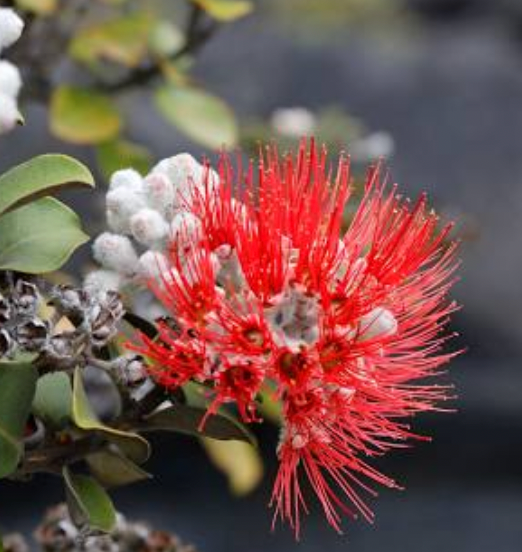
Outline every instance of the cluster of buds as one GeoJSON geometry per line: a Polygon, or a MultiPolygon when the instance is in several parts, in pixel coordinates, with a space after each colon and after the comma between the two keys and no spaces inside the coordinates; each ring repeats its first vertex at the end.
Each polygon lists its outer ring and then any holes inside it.
{"type": "Polygon", "coordinates": [[[67,507],[63,504],[49,510],[44,520],[35,533],[36,540],[41,548],[42,552],[197,552],[193,546],[183,544],[177,537],[171,534],[153,529],[146,524],[139,522],[129,522],[122,515],[118,514],[116,527],[110,535],[83,537],[81,532],[70,519],[67,507]]]}
{"type": "Polygon", "coordinates": [[[86,290],[63,286],[53,287],[49,293],[52,308],[47,305],[37,285],[33,282],[20,278],[15,281],[10,277],[10,281],[0,294],[0,357],[12,357],[18,352],[36,353],[40,355],[40,364],[52,364],[56,369],[63,368],[75,363],[78,356],[83,350],[97,349],[107,344],[117,334],[117,325],[123,315],[123,307],[118,293],[113,291],[93,294],[86,290]]]}
{"type": "Polygon", "coordinates": [[[349,224],[344,218],[351,192],[350,159],[341,156],[336,174],[329,165],[326,151],[303,143],[295,156],[280,157],[272,147],[257,165],[235,171],[227,154],[220,159],[218,180],[206,169],[199,180],[188,179],[183,183],[189,190],[182,224],[170,232],[166,258],[160,254],[150,263],[161,270],[148,284],[178,325],[175,329],[159,320],[157,340],[143,335],[130,347],[148,359],[150,373],[157,383],[172,391],[194,380],[208,387],[211,400],[208,416],[227,403],[233,403],[246,423],[259,421],[258,398],[269,391],[281,403],[282,427],[279,449],[280,468],[275,482],[272,502],[276,516],[287,520],[299,534],[301,513],[307,510],[299,480],[305,474],[314,489],[330,524],[340,531],[341,511],[373,520],[373,513],[358,494],[370,490],[367,480],[395,488],[397,483],[371,467],[365,460],[404,445],[407,440],[416,437],[404,420],[418,412],[436,410],[447,397],[445,386],[433,385],[429,379],[455,355],[442,350],[449,337],[443,330],[456,305],[447,299],[456,266],[454,245],[446,241],[451,226],[442,227],[436,214],[428,208],[425,195],[412,205],[381,179],[378,165],[369,171],[364,194],[349,224]]]}
{"type": "Polygon", "coordinates": [[[106,212],[109,231],[98,236],[93,245],[94,256],[103,269],[89,273],[84,282],[85,289],[102,291],[124,289],[130,285],[142,285],[149,279],[167,271],[169,266],[168,251],[174,237],[181,232],[199,232],[197,222],[189,211],[188,201],[194,187],[204,181],[214,181],[217,185],[218,175],[188,154],[180,154],[159,162],[145,178],[132,169],[118,171],[112,176],[106,199],[106,212]]]}
{"type": "MultiPolygon", "coordinates": [[[[17,67],[8,61],[0,59],[0,134],[10,131],[21,121],[21,116],[18,109],[18,97],[22,83],[20,73],[17,67]]],[[[24,24],[20,17],[11,8],[0,8],[0,55],[2,50],[9,47],[19,39],[23,30],[24,24]]]]}

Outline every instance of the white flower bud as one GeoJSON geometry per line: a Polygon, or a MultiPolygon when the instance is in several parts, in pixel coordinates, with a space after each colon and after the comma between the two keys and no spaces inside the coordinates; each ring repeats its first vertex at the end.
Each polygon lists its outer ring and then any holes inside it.
{"type": "Polygon", "coordinates": [[[140,274],[146,279],[151,278],[160,279],[161,275],[168,272],[170,269],[170,265],[166,256],[156,251],[146,251],[139,259],[140,274]]]}
{"type": "Polygon", "coordinates": [[[297,434],[292,437],[292,448],[298,450],[303,448],[308,444],[308,440],[304,435],[300,434],[297,434]]]}
{"type": "Polygon", "coordinates": [[[83,287],[89,293],[97,296],[102,295],[109,291],[118,291],[122,282],[121,276],[116,272],[109,270],[96,270],[91,272],[85,277],[83,287]]]}
{"type": "Polygon", "coordinates": [[[12,97],[0,92],[0,134],[10,131],[19,123],[21,119],[16,100],[12,97]]]}
{"type": "Polygon", "coordinates": [[[151,208],[146,208],[139,211],[130,218],[130,227],[133,237],[139,242],[148,246],[154,246],[161,245],[162,240],[164,240],[169,230],[169,226],[161,214],[151,208]]]}
{"type": "Polygon", "coordinates": [[[279,134],[297,138],[313,134],[315,128],[317,123],[316,119],[313,113],[307,109],[302,107],[295,107],[291,108],[281,108],[274,111],[271,118],[271,125],[279,134]]]}
{"type": "Polygon", "coordinates": [[[148,205],[163,215],[167,220],[171,220],[174,215],[174,206],[175,198],[174,187],[171,181],[165,174],[157,173],[150,173],[144,180],[144,191],[148,205]]]}
{"type": "Polygon", "coordinates": [[[138,257],[129,238],[121,235],[105,232],[96,239],[93,245],[93,253],[96,260],[104,267],[125,275],[131,276],[135,274],[138,269],[138,257]]]}
{"type": "Polygon", "coordinates": [[[108,192],[106,197],[107,219],[108,224],[111,230],[120,233],[131,234],[130,221],[131,217],[138,212],[146,207],[146,202],[142,190],[138,190],[125,186],[120,186],[108,192]]]}
{"type": "Polygon", "coordinates": [[[361,317],[359,325],[360,332],[359,337],[362,340],[366,340],[378,338],[382,338],[394,335],[397,331],[398,327],[397,321],[392,313],[388,310],[382,307],[377,307],[367,314],[361,317]]]}
{"type": "Polygon", "coordinates": [[[110,181],[109,190],[115,190],[121,187],[134,191],[138,192],[143,190],[143,179],[139,173],[133,169],[123,169],[115,172],[111,177],[110,181]]]}
{"type": "Polygon", "coordinates": [[[17,15],[15,11],[10,8],[0,8],[0,51],[3,49],[8,47],[15,43],[21,36],[24,26],[23,20],[17,15]]]}
{"type": "Polygon", "coordinates": [[[385,131],[377,131],[357,141],[352,145],[351,152],[352,156],[359,161],[371,161],[383,157],[389,157],[393,154],[395,147],[395,143],[391,134],[385,131]]]}
{"type": "Polygon", "coordinates": [[[0,94],[4,94],[13,98],[14,99],[18,96],[22,83],[20,73],[17,67],[8,61],[0,60],[0,94]]]}
{"type": "Polygon", "coordinates": [[[197,181],[201,178],[203,170],[202,165],[191,155],[187,153],[181,153],[172,157],[162,160],[152,169],[151,173],[154,174],[158,173],[167,176],[175,187],[181,186],[184,187],[189,179],[197,181]]]}
{"type": "Polygon", "coordinates": [[[202,224],[199,218],[188,212],[182,212],[175,216],[170,225],[170,239],[175,241],[178,240],[188,244],[194,244],[200,240],[202,236],[202,224]]]}
{"type": "Polygon", "coordinates": [[[152,170],[152,174],[162,174],[168,177],[172,183],[174,188],[174,208],[183,210],[191,199],[194,189],[200,193],[204,193],[206,188],[212,190],[219,185],[219,177],[215,171],[204,166],[188,153],[182,153],[170,158],[165,159],[156,165],[152,170]]]}

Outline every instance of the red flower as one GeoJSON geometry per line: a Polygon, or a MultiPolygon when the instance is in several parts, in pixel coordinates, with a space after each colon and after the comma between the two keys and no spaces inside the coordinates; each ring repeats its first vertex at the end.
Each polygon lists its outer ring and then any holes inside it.
{"type": "Polygon", "coordinates": [[[258,170],[234,171],[226,154],[220,160],[220,183],[209,182],[209,175],[186,202],[186,209],[200,221],[201,232],[177,232],[170,247],[172,269],[151,287],[180,323],[183,332],[175,333],[161,325],[159,341],[153,342],[143,337],[139,350],[151,360],[151,372],[160,384],[177,388],[192,379],[208,383],[215,395],[210,413],[223,403],[235,403],[245,422],[256,420],[256,397],[265,381],[276,387],[278,400],[282,402],[283,424],[278,452],[280,463],[272,498],[276,518],[286,519],[299,535],[301,512],[308,511],[299,481],[302,475],[309,480],[331,525],[340,531],[340,512],[374,518],[359,493],[375,494],[369,485],[372,481],[393,488],[397,484],[371,467],[366,460],[405,445],[414,436],[406,420],[417,412],[441,409],[439,404],[447,398],[447,388],[429,382],[455,354],[442,350],[450,335],[443,333],[449,316],[457,307],[446,299],[457,263],[455,259],[456,245],[446,243],[450,226],[441,227],[438,217],[428,209],[424,195],[413,206],[383,182],[379,165],[369,171],[364,192],[347,230],[342,230],[351,189],[349,158],[341,157],[335,172],[327,162],[326,151],[302,144],[296,157],[289,155],[281,159],[273,148],[259,161],[258,170]]]}

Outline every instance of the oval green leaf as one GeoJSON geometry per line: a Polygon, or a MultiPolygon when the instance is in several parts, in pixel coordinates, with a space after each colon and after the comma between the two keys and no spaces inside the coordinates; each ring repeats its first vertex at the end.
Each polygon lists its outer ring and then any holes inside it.
{"type": "Polygon", "coordinates": [[[238,441],[222,441],[204,438],[201,441],[209,457],[216,467],[225,474],[228,480],[231,491],[235,494],[241,496],[245,495],[253,491],[259,484],[262,479],[264,470],[263,463],[258,450],[244,442],[238,441]]]}
{"type": "Polygon", "coordinates": [[[106,492],[97,481],[89,476],[74,474],[66,467],[63,472],[66,489],[67,502],[72,520],[79,528],[87,528],[94,532],[99,531],[109,533],[114,529],[116,522],[116,513],[112,501],[106,492]]]}
{"type": "Polygon", "coordinates": [[[81,230],[78,216],[70,209],[60,202],[52,198],[43,198],[23,206],[0,217],[0,270],[14,270],[31,274],[48,272],[56,270],[66,262],[75,249],[87,241],[89,237],[81,230]]]}
{"type": "Polygon", "coordinates": [[[115,105],[109,97],[97,91],[71,86],[61,86],[56,89],[51,100],[50,115],[50,127],[53,134],[62,140],[77,144],[95,144],[113,139],[119,134],[122,124],[120,115],[115,105]]]}
{"type": "Polygon", "coordinates": [[[153,477],[130,460],[125,456],[116,450],[105,450],[94,454],[89,455],[86,459],[92,474],[104,487],[109,488],[122,486],[149,479],[153,477]]]}
{"type": "Polygon", "coordinates": [[[206,409],[201,408],[184,404],[177,404],[156,412],[149,416],[146,420],[144,430],[149,431],[170,431],[206,437],[219,440],[237,440],[244,441],[255,446],[256,442],[255,437],[237,420],[231,416],[224,413],[218,413],[208,417],[202,429],[200,430],[201,423],[207,411],[206,409]]]}
{"type": "Polygon", "coordinates": [[[136,12],[126,16],[122,16],[101,22],[97,22],[82,29],[77,32],[71,43],[70,52],[72,58],[88,65],[104,60],[114,62],[129,67],[136,67],[143,59],[147,53],[149,38],[153,28],[154,20],[148,12],[136,12]]]}
{"type": "Polygon", "coordinates": [[[177,87],[170,85],[165,85],[158,89],[155,96],[156,105],[165,118],[194,141],[206,147],[218,149],[223,146],[232,147],[236,145],[238,140],[238,127],[234,114],[222,100],[200,89],[187,87],[177,87]]]}
{"type": "Polygon", "coordinates": [[[49,195],[57,190],[78,185],[90,187],[94,187],[94,179],[88,168],[78,161],[68,156],[56,154],[38,156],[22,164],[17,166],[0,176],[0,214],[14,207],[33,200],[42,195],[49,195]]]}
{"type": "Polygon", "coordinates": [[[55,12],[58,6],[58,0],[16,0],[16,5],[18,9],[42,16],[46,16],[50,15],[55,12]]]}
{"type": "Polygon", "coordinates": [[[73,420],[77,427],[86,431],[94,431],[103,435],[106,439],[119,447],[122,452],[136,463],[141,464],[145,462],[150,456],[150,447],[148,442],[141,436],[133,432],[122,431],[104,424],[98,419],[91,406],[83,384],[81,369],[77,368],[74,375],[72,413],[73,420]]]}
{"type": "Polygon", "coordinates": [[[33,403],[33,413],[45,422],[56,428],[61,428],[71,419],[72,401],[72,389],[69,375],[63,372],[56,372],[47,374],[39,378],[33,403]]]}
{"type": "Polygon", "coordinates": [[[250,13],[253,9],[253,3],[247,0],[193,0],[194,3],[198,5],[214,18],[221,21],[232,21],[240,18],[250,13]]]}
{"type": "Polygon", "coordinates": [[[3,362],[0,365],[0,477],[6,477],[16,470],[19,461],[23,450],[22,441],[26,423],[29,416],[36,387],[37,371],[31,363],[3,362]]]}

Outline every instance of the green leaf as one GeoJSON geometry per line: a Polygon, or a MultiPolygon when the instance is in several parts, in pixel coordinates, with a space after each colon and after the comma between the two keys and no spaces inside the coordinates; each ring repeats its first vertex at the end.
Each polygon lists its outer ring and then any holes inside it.
{"type": "Polygon", "coordinates": [[[77,32],[70,46],[70,54],[72,58],[91,66],[98,61],[105,60],[121,64],[127,67],[135,67],[140,63],[147,53],[149,38],[155,21],[151,15],[145,12],[136,12],[126,16],[122,16],[90,25],[77,32]]]}
{"type": "Polygon", "coordinates": [[[72,392],[70,376],[63,372],[58,372],[45,375],[39,378],[33,403],[33,413],[47,423],[56,428],[61,428],[70,420],[72,407],[72,392]]]}
{"type": "Polygon", "coordinates": [[[16,5],[18,9],[33,13],[42,16],[49,15],[56,11],[58,4],[58,0],[16,0],[16,5]]]}
{"type": "Polygon", "coordinates": [[[86,459],[92,473],[99,482],[107,488],[122,486],[149,479],[153,476],[146,472],[126,457],[116,450],[105,450],[100,452],[90,455],[86,459]]]}
{"type": "Polygon", "coordinates": [[[239,441],[221,441],[204,438],[201,441],[213,464],[227,476],[230,488],[233,493],[240,496],[245,495],[253,491],[258,485],[262,479],[264,470],[262,461],[258,450],[246,443],[239,441]]]}
{"type": "Polygon", "coordinates": [[[219,148],[224,145],[231,147],[236,146],[238,139],[238,128],[234,114],[222,100],[200,89],[185,87],[177,87],[170,85],[165,85],[158,89],[155,96],[155,100],[158,108],[165,118],[173,124],[193,140],[209,148],[219,148]]]}
{"type": "Polygon", "coordinates": [[[88,236],[81,230],[78,216],[70,209],[60,202],[52,198],[43,198],[19,208],[0,217],[0,269],[7,270],[13,270],[33,274],[53,271],[61,267],[68,259],[74,250],[88,240],[88,236]]]}
{"type": "Polygon", "coordinates": [[[241,18],[248,14],[253,10],[254,6],[251,1],[243,0],[194,0],[192,1],[198,5],[214,18],[221,21],[232,21],[241,18]]]}
{"type": "Polygon", "coordinates": [[[77,427],[86,431],[95,431],[103,435],[106,439],[115,444],[130,458],[136,463],[140,464],[146,461],[150,455],[150,447],[147,441],[139,435],[133,432],[122,431],[104,424],[98,419],[91,406],[83,385],[81,369],[77,368],[74,375],[72,412],[73,420],[77,427]]]}
{"type": "Polygon", "coordinates": [[[282,407],[280,402],[275,398],[276,392],[272,385],[268,384],[259,394],[258,408],[264,419],[265,419],[278,426],[281,426],[282,420],[282,407]]]}
{"type": "Polygon", "coordinates": [[[78,527],[82,528],[87,527],[93,531],[112,532],[116,523],[116,513],[112,502],[106,491],[102,488],[98,482],[89,476],[74,474],[66,467],[63,471],[63,475],[66,487],[67,502],[72,520],[78,527]]]}
{"type": "Polygon", "coordinates": [[[0,477],[8,476],[16,469],[23,450],[22,441],[27,420],[29,416],[32,402],[36,388],[37,372],[36,368],[30,363],[9,362],[1,362],[0,367],[0,477]]]}
{"type": "Polygon", "coordinates": [[[255,437],[238,421],[231,416],[224,413],[218,413],[208,417],[202,430],[199,430],[202,419],[207,411],[206,409],[183,404],[178,404],[156,412],[149,416],[146,420],[145,430],[152,431],[171,431],[206,437],[219,440],[238,440],[247,442],[252,445],[256,445],[255,437]]]}
{"type": "Polygon", "coordinates": [[[53,134],[62,140],[77,144],[96,144],[113,139],[119,134],[122,124],[120,115],[115,105],[109,97],[94,90],[70,86],[59,86],[54,92],[51,99],[50,114],[50,127],[53,134]]]}
{"type": "Polygon", "coordinates": [[[127,141],[118,139],[98,145],[97,153],[97,160],[104,177],[108,180],[113,173],[120,169],[131,167],[143,174],[148,173],[152,165],[152,156],[148,149],[140,145],[127,141]]]}
{"type": "Polygon", "coordinates": [[[59,189],[79,185],[90,187],[94,187],[94,179],[88,168],[78,161],[66,155],[52,154],[38,156],[22,164],[17,166],[0,176],[0,214],[14,207],[33,200],[42,195],[48,195],[59,189]]]}

